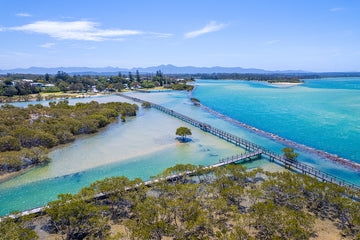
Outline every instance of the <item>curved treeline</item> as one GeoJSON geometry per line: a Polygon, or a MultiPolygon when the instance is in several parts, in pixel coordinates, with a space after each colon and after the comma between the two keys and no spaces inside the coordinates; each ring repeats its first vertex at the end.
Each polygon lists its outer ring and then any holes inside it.
{"type": "Polygon", "coordinates": [[[68,104],[67,100],[56,102],[50,102],[48,107],[38,104],[34,105],[30,104],[27,108],[21,108],[6,104],[0,106],[0,172],[8,172],[20,170],[30,165],[36,165],[50,160],[46,157],[47,149],[62,144],[74,141],[76,135],[94,133],[100,128],[104,127],[121,116],[135,116],[138,108],[136,104],[123,103],[119,102],[100,103],[93,101],[89,103],[78,103],[73,106],[68,104]]]}
{"type": "Polygon", "coordinates": [[[305,77],[305,78],[309,78],[309,76],[292,74],[253,74],[233,73],[214,73],[210,74],[174,74],[174,76],[179,77],[188,78],[190,77],[194,79],[207,79],[222,80],[227,79],[236,80],[257,81],[278,82],[290,82],[297,83],[301,81],[299,80],[305,77]]]}
{"type": "MultiPolygon", "coordinates": [[[[124,230],[117,235],[116,239],[258,239],[316,239],[316,222],[325,221],[333,225],[328,228],[337,228],[341,235],[347,239],[360,239],[360,221],[359,217],[360,207],[358,200],[359,192],[330,183],[320,182],[316,179],[306,175],[289,172],[270,173],[259,169],[248,171],[241,165],[230,165],[225,167],[206,170],[190,165],[177,165],[164,171],[159,177],[164,177],[187,171],[199,170],[197,174],[180,178],[176,181],[158,181],[146,187],[140,179],[130,180],[125,177],[114,177],[95,182],[74,195],[68,194],[59,195],[58,200],[50,203],[46,211],[47,215],[50,219],[47,227],[49,232],[55,232],[65,239],[107,239],[112,234],[110,230],[112,224],[121,225],[124,230]],[[107,193],[107,197],[92,197],[100,193],[107,193]]],[[[7,228],[15,224],[13,219],[0,223],[0,231],[7,232],[7,228]]],[[[29,234],[24,226],[19,218],[17,228],[19,233],[23,232],[29,234]]]]}
{"type": "Polygon", "coordinates": [[[259,81],[266,81],[271,83],[274,82],[291,82],[296,83],[300,82],[304,79],[313,79],[326,78],[349,77],[360,77],[360,73],[356,72],[326,72],[322,73],[262,73],[264,74],[258,73],[213,73],[209,74],[209,73],[185,74],[170,74],[167,76],[179,78],[204,79],[209,79],[220,80],[227,79],[236,80],[259,81]]]}

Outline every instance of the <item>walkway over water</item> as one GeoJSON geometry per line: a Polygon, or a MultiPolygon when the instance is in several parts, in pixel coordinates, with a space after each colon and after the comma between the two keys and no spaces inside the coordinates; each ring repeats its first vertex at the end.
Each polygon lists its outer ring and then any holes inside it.
{"type": "MultiPolygon", "coordinates": [[[[310,175],[319,179],[323,181],[337,184],[341,186],[349,187],[360,191],[360,186],[336,176],[323,171],[301,162],[297,161],[292,161],[286,158],[282,155],[261,146],[222,130],[216,128],[210,125],[196,120],[176,112],[172,110],[150,102],[151,106],[152,107],[177,118],[214,135],[225,140],[245,149],[246,150],[254,153],[258,153],[254,155],[262,155],[268,158],[270,161],[275,162],[288,168],[291,168],[301,173],[310,175]]],[[[122,94],[117,94],[120,96],[127,99],[137,102],[141,103],[148,102],[137,98],[122,94]]]]}
{"type": "MultiPolygon", "coordinates": [[[[323,181],[333,183],[358,190],[360,190],[360,186],[330,174],[298,161],[294,162],[288,160],[284,156],[263,147],[244,139],[211,126],[211,125],[201,122],[161,106],[153,103],[150,103],[152,107],[164,112],[195,126],[201,129],[247,150],[248,152],[240,155],[236,155],[231,157],[220,159],[218,163],[204,167],[204,169],[209,169],[223,166],[234,163],[242,163],[259,158],[263,156],[288,168],[291,168],[301,173],[308,174],[317,178],[323,181]]],[[[37,214],[46,211],[46,206],[44,206],[21,212],[21,213],[8,216],[15,218],[31,214],[37,214]]],[[[184,176],[193,174],[196,171],[189,171],[165,177],[165,180],[171,181],[176,180],[184,176]]],[[[142,103],[147,101],[121,94],[118,95],[136,102],[142,103]]],[[[144,182],[141,184],[151,185],[164,179],[160,178],[144,182]]],[[[101,193],[93,197],[96,198],[108,197],[109,193],[101,193]]],[[[0,222],[3,220],[0,216],[0,222]]],[[[126,190],[132,189],[130,187],[126,190]]]]}
{"type": "MultiPolygon", "coordinates": [[[[254,152],[246,153],[225,158],[219,160],[219,163],[203,167],[204,170],[209,169],[215,168],[223,166],[234,163],[242,162],[242,163],[250,161],[254,159],[261,158],[262,150],[259,150],[254,152]]],[[[163,180],[170,181],[175,181],[180,179],[185,176],[195,174],[197,170],[187,171],[180,173],[168,176],[164,178],[160,178],[146,181],[142,183],[140,183],[141,185],[150,186],[158,182],[163,180]]],[[[16,214],[13,214],[7,215],[12,218],[16,218],[32,214],[38,214],[46,211],[47,206],[42,206],[44,207],[40,207],[21,212],[16,214]]],[[[100,193],[93,197],[90,198],[94,199],[102,199],[108,197],[111,192],[105,193],[100,193]]],[[[132,189],[130,186],[125,189],[127,191],[132,189]]],[[[3,220],[0,216],[0,222],[3,220]]],[[[139,185],[135,185],[136,188],[139,185]]]]}

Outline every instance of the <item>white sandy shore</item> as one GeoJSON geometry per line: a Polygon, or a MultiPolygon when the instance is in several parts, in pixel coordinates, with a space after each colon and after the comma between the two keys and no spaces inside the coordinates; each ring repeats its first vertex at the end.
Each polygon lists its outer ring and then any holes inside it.
{"type": "Polygon", "coordinates": [[[274,83],[270,83],[270,85],[278,87],[290,87],[297,86],[305,83],[303,82],[296,83],[286,82],[276,82],[274,83]]]}

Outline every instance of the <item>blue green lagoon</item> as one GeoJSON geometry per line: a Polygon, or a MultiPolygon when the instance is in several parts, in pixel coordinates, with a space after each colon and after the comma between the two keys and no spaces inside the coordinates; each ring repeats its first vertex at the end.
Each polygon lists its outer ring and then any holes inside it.
{"type": "Polygon", "coordinates": [[[252,126],[296,142],[335,154],[360,163],[360,151],[359,147],[360,139],[360,78],[338,78],[336,79],[320,79],[306,80],[305,84],[287,88],[267,83],[236,81],[199,81],[199,87],[194,91],[193,96],[201,100],[203,104],[218,112],[252,126]]]}
{"type": "MultiPolygon", "coordinates": [[[[285,145],[228,121],[198,106],[194,106],[188,98],[193,97],[198,98],[202,104],[220,113],[247,124],[293,141],[355,161],[360,162],[360,87],[360,78],[339,78],[306,80],[306,84],[290,87],[259,82],[220,80],[198,80],[194,83],[196,87],[192,93],[178,91],[146,93],[126,93],[161,105],[239,136],[280,153],[285,145]]],[[[75,142],[58,147],[49,154],[53,161],[47,165],[34,168],[14,178],[0,184],[0,215],[5,215],[14,210],[25,210],[45,205],[49,201],[55,200],[59,193],[74,193],[93,182],[107,177],[124,175],[130,178],[140,177],[145,180],[178,163],[187,163],[207,165],[217,162],[221,158],[240,153],[244,150],[214,136],[154,109],[140,109],[137,117],[129,118],[125,123],[117,122],[96,134],[79,137],[75,142]],[[175,138],[175,129],[180,126],[190,127],[193,133],[191,143],[178,143],[175,138]]],[[[306,151],[299,150],[299,160],[355,183],[360,184],[360,173],[306,151]]],[[[70,104],[95,100],[100,102],[119,101],[129,101],[119,96],[102,97],[70,100],[70,104]]],[[[248,167],[279,168],[265,159],[248,164],[248,167]]],[[[18,106],[27,106],[28,103],[14,103],[18,106]]]]}

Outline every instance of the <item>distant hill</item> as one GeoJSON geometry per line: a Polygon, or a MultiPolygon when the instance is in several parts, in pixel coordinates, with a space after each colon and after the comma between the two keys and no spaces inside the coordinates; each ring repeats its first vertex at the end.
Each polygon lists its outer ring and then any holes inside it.
{"type": "Polygon", "coordinates": [[[209,73],[207,74],[216,73],[254,73],[259,74],[280,73],[284,74],[299,73],[308,73],[308,72],[301,70],[270,71],[268,70],[252,68],[230,67],[222,67],[218,66],[212,67],[199,67],[189,66],[179,67],[169,64],[167,65],[162,65],[150,67],[142,68],[135,68],[127,69],[129,68],[106,67],[99,68],[79,67],[69,67],[47,68],[37,67],[10,69],[4,70],[0,70],[0,74],[12,73],[35,74],[55,74],[59,71],[63,71],[70,74],[75,74],[86,75],[84,74],[94,75],[98,74],[105,75],[111,75],[118,74],[118,72],[126,73],[130,71],[134,73],[137,69],[141,73],[154,73],[159,70],[166,74],[182,74],[209,73]]]}

